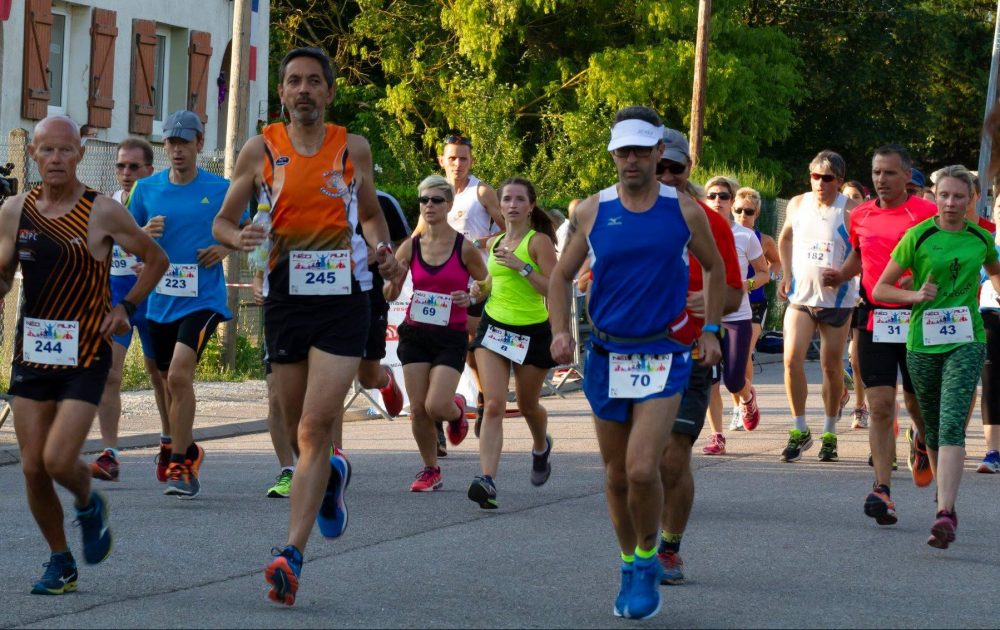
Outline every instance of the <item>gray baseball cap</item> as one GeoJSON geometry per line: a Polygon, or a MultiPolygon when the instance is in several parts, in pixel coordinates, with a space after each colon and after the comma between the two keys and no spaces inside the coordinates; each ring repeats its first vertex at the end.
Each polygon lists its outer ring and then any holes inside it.
{"type": "Polygon", "coordinates": [[[169,138],[176,137],[187,141],[191,141],[195,140],[197,134],[204,135],[204,127],[198,115],[188,110],[179,110],[169,115],[163,124],[163,138],[169,138]]]}
{"type": "Polygon", "coordinates": [[[690,154],[689,144],[685,136],[680,132],[674,129],[666,128],[663,133],[662,142],[666,145],[661,159],[669,160],[685,164],[690,161],[690,154]]]}

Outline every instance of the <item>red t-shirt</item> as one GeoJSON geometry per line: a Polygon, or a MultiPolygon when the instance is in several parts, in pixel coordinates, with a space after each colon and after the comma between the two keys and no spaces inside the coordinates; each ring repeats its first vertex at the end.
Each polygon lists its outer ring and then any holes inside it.
{"type": "Polygon", "coordinates": [[[996,224],[982,216],[977,216],[977,222],[978,226],[986,230],[992,234],[996,234],[996,224]]]}
{"type": "MultiPolygon", "coordinates": [[[[706,213],[716,245],[724,264],[727,285],[735,289],[743,290],[743,277],[737,255],[733,234],[729,222],[720,215],[699,201],[700,205],[706,213]]],[[[693,255],[689,257],[689,291],[700,291],[703,287],[702,267],[693,255]]],[[[692,317],[697,323],[699,331],[704,322],[699,318],[692,317]]]]}
{"type": "MultiPolygon", "coordinates": [[[[889,208],[880,207],[877,199],[866,201],[851,211],[849,236],[852,248],[859,249],[862,264],[861,281],[862,296],[869,305],[885,308],[899,308],[904,305],[880,303],[871,298],[872,292],[888,263],[892,251],[907,230],[937,213],[937,205],[928,200],[910,195],[905,201],[897,206],[889,208]]],[[[867,330],[871,330],[870,312],[865,325],[867,330]]]]}

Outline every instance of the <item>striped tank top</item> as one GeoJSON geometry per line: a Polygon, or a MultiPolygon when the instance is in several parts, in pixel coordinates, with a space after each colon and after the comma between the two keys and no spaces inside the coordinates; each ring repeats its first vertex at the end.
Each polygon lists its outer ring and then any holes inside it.
{"type": "Polygon", "coordinates": [[[23,278],[22,294],[23,298],[15,339],[14,363],[38,369],[64,369],[90,366],[99,354],[111,348],[99,332],[100,323],[111,308],[110,287],[110,253],[102,260],[95,259],[88,248],[88,230],[90,214],[98,192],[88,187],[70,211],[58,218],[46,218],[37,209],[35,204],[42,188],[36,187],[27,194],[18,226],[16,250],[23,278]],[[71,341],[75,333],[77,352],[72,363],[64,365],[25,360],[25,343],[29,344],[28,353],[40,352],[47,342],[50,348],[61,341],[71,341]],[[66,322],[77,324],[76,333],[67,332],[66,322]]]}

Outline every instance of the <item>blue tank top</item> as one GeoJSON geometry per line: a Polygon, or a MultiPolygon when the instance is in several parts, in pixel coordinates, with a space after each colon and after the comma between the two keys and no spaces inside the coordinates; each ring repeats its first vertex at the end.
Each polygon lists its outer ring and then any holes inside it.
{"type": "MultiPolygon", "coordinates": [[[[763,285],[755,289],[748,294],[749,302],[754,303],[762,302],[766,301],[766,297],[763,285]]],[[[750,279],[756,275],[756,272],[752,264],[748,264],[746,279],[750,279]]],[[[762,244],[762,236],[760,231],[755,227],[754,232],[759,242],[762,244]]]]}
{"type": "MultiPolygon", "coordinates": [[[[588,239],[590,260],[593,274],[589,311],[594,327],[608,335],[630,338],[647,337],[664,331],[685,309],[689,276],[687,246],[690,234],[674,189],[660,184],[659,196],[650,209],[644,212],[631,212],[621,204],[615,185],[599,192],[598,211],[588,239]]],[[[608,351],[628,353],[662,354],[687,351],[688,347],[668,338],[640,344],[633,343],[599,342],[608,351]]]]}

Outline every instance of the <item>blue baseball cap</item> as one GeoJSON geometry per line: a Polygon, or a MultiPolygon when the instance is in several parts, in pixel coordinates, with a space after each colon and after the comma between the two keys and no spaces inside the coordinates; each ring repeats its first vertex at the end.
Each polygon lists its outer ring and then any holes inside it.
{"type": "Polygon", "coordinates": [[[194,141],[198,134],[204,136],[204,127],[199,116],[193,112],[188,110],[179,110],[169,115],[163,124],[163,136],[165,139],[175,137],[188,141],[194,141]]]}
{"type": "Polygon", "coordinates": [[[925,187],[925,178],[922,172],[915,168],[912,168],[912,173],[910,183],[911,183],[922,188],[925,187]]]}

